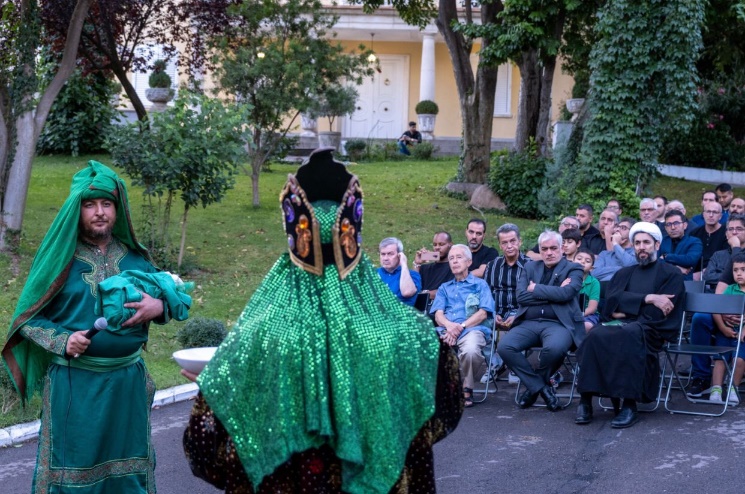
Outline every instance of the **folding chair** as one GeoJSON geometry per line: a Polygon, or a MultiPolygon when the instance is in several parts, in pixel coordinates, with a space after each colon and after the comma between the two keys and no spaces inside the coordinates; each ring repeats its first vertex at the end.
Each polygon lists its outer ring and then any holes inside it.
{"type": "Polygon", "coordinates": [[[686,293],[704,293],[705,289],[705,280],[684,280],[684,284],[686,293]]]}
{"type": "MultiPolygon", "coordinates": [[[[578,368],[578,364],[574,352],[568,351],[565,355],[560,368],[562,367],[568,372],[571,377],[570,389],[568,393],[555,393],[556,397],[560,400],[560,408],[563,409],[568,407],[571,403],[574,397],[576,387],[576,383],[578,368]]],[[[519,381],[516,388],[515,397],[515,403],[519,404],[522,382],[519,381]]],[[[529,357],[532,352],[541,352],[541,347],[534,347],[525,351],[527,357],[529,357]]],[[[545,405],[537,402],[533,406],[545,407],[545,405]]]]}
{"type": "Polygon", "coordinates": [[[414,308],[428,315],[428,310],[431,304],[428,292],[419,292],[416,297],[414,304],[414,308]]]}
{"type": "Polygon", "coordinates": [[[483,390],[478,389],[474,389],[472,393],[474,398],[477,393],[483,393],[483,397],[479,400],[473,399],[474,403],[481,403],[485,401],[487,396],[489,393],[489,388],[492,381],[491,374],[493,368],[492,361],[492,357],[496,351],[498,339],[498,331],[496,327],[496,318],[494,318],[492,322],[492,329],[490,350],[488,355],[484,355],[486,359],[486,375],[489,376],[483,390]]]}
{"type": "Polygon", "coordinates": [[[711,314],[739,314],[740,318],[737,330],[737,347],[714,346],[685,344],[683,342],[686,317],[682,318],[678,341],[675,345],[667,345],[664,349],[667,361],[671,367],[671,372],[665,400],[665,408],[672,413],[709,416],[720,416],[725,413],[729,404],[729,391],[721,405],[723,409],[718,413],[688,410],[672,407],[670,398],[673,386],[673,379],[675,379],[682,394],[691,403],[702,403],[720,405],[707,400],[692,398],[686,394],[681,377],[676,368],[677,362],[680,355],[705,355],[711,357],[719,357],[724,361],[725,369],[725,382],[728,382],[726,389],[729,390],[733,384],[733,370],[726,358],[728,354],[732,354],[735,358],[740,347],[743,324],[743,313],[745,309],[745,295],[727,295],[690,292],[686,294],[685,312],[695,312],[711,314]]]}

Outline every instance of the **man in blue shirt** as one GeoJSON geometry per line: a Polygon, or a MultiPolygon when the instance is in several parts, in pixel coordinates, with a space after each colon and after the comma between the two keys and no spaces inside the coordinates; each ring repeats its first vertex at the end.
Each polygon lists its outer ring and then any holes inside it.
{"type": "Polygon", "coordinates": [[[494,310],[494,301],[488,283],[470,273],[468,269],[472,262],[472,255],[468,245],[456,244],[449,250],[448,259],[454,279],[440,285],[430,311],[434,315],[438,333],[443,341],[456,349],[459,358],[463,383],[465,403],[466,408],[473,405],[473,391],[474,375],[484,362],[482,350],[491,339],[492,321],[494,310]]]}
{"type": "Polygon", "coordinates": [[[421,279],[418,272],[409,270],[406,256],[403,251],[403,245],[401,241],[393,236],[382,240],[379,245],[379,254],[381,267],[377,269],[380,276],[397,298],[407,305],[413,306],[415,302],[417,293],[421,290],[421,279]]]}

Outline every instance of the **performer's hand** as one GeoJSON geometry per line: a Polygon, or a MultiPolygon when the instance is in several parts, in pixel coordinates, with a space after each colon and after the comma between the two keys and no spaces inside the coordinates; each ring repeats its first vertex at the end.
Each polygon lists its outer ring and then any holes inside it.
{"type": "Polygon", "coordinates": [[[146,293],[142,293],[142,300],[139,302],[133,302],[124,304],[124,308],[131,308],[136,309],[136,313],[129,319],[122,324],[122,327],[129,327],[149,322],[163,314],[164,309],[162,300],[153,298],[146,293]]]}
{"type": "Polygon", "coordinates": [[[651,304],[661,310],[666,317],[674,308],[674,305],[671,300],[675,296],[671,294],[650,294],[645,297],[645,303],[651,304]]]}
{"type": "Polygon", "coordinates": [[[196,381],[198,374],[195,374],[184,369],[181,369],[180,374],[187,379],[193,382],[197,382],[196,381]]]}
{"type": "Polygon", "coordinates": [[[72,357],[77,357],[85,353],[91,341],[85,337],[86,331],[78,331],[71,334],[67,340],[66,349],[66,353],[72,357]]]}

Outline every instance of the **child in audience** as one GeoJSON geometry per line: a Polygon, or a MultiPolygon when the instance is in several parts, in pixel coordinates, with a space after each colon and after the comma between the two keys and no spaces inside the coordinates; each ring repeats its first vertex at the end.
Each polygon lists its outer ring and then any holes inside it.
{"type": "Polygon", "coordinates": [[[574,262],[581,265],[584,271],[584,275],[582,287],[579,293],[580,301],[583,305],[584,323],[587,332],[599,322],[599,315],[597,312],[600,296],[600,282],[594,277],[590,273],[594,265],[594,256],[592,252],[584,248],[580,248],[574,257],[574,262]]]}
{"type": "MultiPolygon", "coordinates": [[[[739,253],[732,256],[733,275],[735,283],[726,288],[723,294],[745,294],[745,253],[739,253]]],[[[716,345],[736,347],[739,325],[733,327],[726,324],[720,315],[714,313],[713,318],[718,330],[716,334],[716,345]]],[[[735,405],[739,403],[738,388],[742,380],[745,369],[745,347],[741,346],[735,357],[733,385],[729,390],[729,403],[735,405]]],[[[723,360],[717,359],[714,364],[712,375],[712,384],[709,401],[713,402],[722,403],[722,387],[724,379],[725,366],[723,360]]]]}
{"type": "Polygon", "coordinates": [[[574,262],[574,258],[581,244],[581,233],[575,229],[567,229],[560,233],[563,239],[562,246],[562,251],[566,260],[574,262]]]}

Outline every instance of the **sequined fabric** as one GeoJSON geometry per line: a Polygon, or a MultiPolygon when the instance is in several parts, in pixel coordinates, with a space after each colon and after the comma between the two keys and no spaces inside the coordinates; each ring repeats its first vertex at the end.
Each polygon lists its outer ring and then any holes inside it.
{"type": "MultiPolygon", "coordinates": [[[[336,265],[326,265],[320,277],[296,267],[285,254],[276,262],[240,316],[234,328],[198,380],[206,401],[229,433],[247,475],[254,487],[296,453],[327,446],[339,460],[343,491],[353,493],[387,493],[400,476],[411,441],[434,412],[439,343],[429,318],[400,303],[380,280],[366,256],[346,278],[340,281],[336,265]]],[[[319,200],[313,206],[323,234],[323,243],[328,241],[338,204],[319,200]]]]}
{"type": "MultiPolygon", "coordinates": [[[[200,394],[193,408],[190,420],[183,439],[187,459],[194,474],[230,494],[308,493],[342,493],[341,462],[330,447],[326,445],[294,454],[271,474],[265,477],[258,488],[254,491],[238,458],[233,442],[222,424],[200,394]]],[[[404,467],[389,493],[394,494],[423,494],[436,492],[433,464],[432,445],[444,437],[456,427],[463,410],[458,359],[448,346],[440,345],[435,414],[425,423],[409,446],[404,467]]]]}

